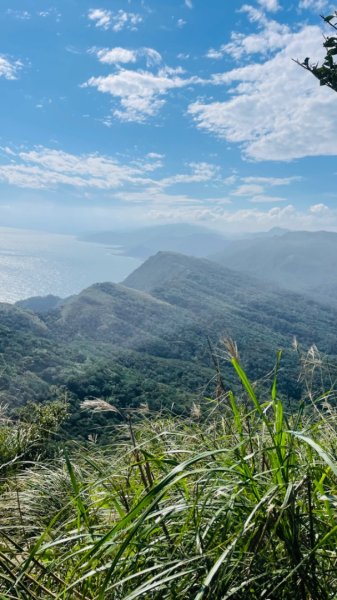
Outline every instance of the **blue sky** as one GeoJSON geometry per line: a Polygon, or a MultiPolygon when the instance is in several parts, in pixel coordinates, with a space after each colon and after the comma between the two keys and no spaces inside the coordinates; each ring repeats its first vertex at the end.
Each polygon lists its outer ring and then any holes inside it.
{"type": "Polygon", "coordinates": [[[316,80],[291,60],[308,56],[318,60],[323,57],[321,12],[332,10],[325,0],[253,0],[246,3],[234,0],[115,0],[111,1],[63,0],[48,3],[44,0],[3,0],[0,15],[0,85],[2,104],[0,118],[0,221],[1,225],[70,232],[99,229],[113,229],[172,222],[189,222],[206,225],[228,232],[264,230],[276,226],[298,229],[337,229],[337,134],[337,94],[326,88],[320,88],[316,80]]]}

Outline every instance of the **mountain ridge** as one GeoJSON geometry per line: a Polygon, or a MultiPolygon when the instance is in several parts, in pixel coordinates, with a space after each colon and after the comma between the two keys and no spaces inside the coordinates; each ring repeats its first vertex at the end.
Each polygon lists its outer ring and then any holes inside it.
{"type": "Polygon", "coordinates": [[[72,411],[71,422],[76,431],[87,430],[91,421],[79,416],[79,404],[85,396],[111,398],[115,404],[136,406],[148,398],[151,405],[157,407],[174,402],[179,411],[185,410],[192,397],[214,380],[208,339],[230,383],[234,378],[227,366],[223,337],[236,339],[243,363],[250,378],[259,379],[272,369],[278,348],[284,348],[283,366],[287,371],[286,387],[281,391],[293,399],[299,398],[300,386],[292,364],[298,360],[290,348],[295,335],[304,348],[314,344],[329,355],[337,358],[337,340],[336,335],[337,311],[298,294],[283,290],[203,258],[197,258],[170,252],[158,252],[137,269],[122,284],[98,283],[63,301],[52,310],[38,315],[7,304],[2,310],[9,319],[7,326],[0,327],[0,346],[6,360],[6,368],[0,383],[1,398],[15,405],[18,384],[22,392],[22,402],[30,397],[47,400],[55,393],[55,388],[69,390],[72,411]],[[22,334],[17,326],[22,322],[22,334]]]}
{"type": "Polygon", "coordinates": [[[307,295],[320,302],[337,306],[337,233],[324,231],[294,231],[267,238],[257,238],[235,241],[225,247],[222,252],[208,257],[224,266],[229,266],[235,270],[257,277],[262,281],[276,284],[283,288],[307,295]]]}

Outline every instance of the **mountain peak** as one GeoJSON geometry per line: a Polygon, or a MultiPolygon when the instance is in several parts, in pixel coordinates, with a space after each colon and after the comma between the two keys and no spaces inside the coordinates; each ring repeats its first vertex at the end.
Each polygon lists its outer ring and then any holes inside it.
{"type": "Polygon", "coordinates": [[[211,266],[218,268],[218,266],[205,259],[188,256],[174,252],[168,251],[160,251],[149,258],[139,267],[124,280],[123,285],[128,287],[147,292],[151,292],[155,288],[165,285],[170,281],[179,277],[184,273],[195,271],[199,272],[207,266],[208,270],[211,266]]]}

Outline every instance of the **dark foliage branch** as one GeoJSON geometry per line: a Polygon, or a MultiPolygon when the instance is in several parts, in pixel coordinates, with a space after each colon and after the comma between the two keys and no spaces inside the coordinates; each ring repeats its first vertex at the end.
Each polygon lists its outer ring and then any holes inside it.
{"type": "MultiPolygon", "coordinates": [[[[336,60],[337,52],[337,35],[332,35],[329,37],[325,37],[323,45],[327,52],[324,61],[320,66],[319,63],[310,63],[310,58],[308,57],[302,62],[296,60],[295,62],[305,69],[312,73],[320,82],[321,87],[325,85],[337,92],[337,64],[336,60]]],[[[337,31],[337,10],[335,13],[322,18],[331,28],[337,31]]]]}

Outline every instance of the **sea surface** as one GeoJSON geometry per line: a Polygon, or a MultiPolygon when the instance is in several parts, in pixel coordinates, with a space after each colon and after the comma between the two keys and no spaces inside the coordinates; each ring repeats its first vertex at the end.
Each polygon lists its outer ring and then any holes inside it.
{"type": "Polygon", "coordinates": [[[77,292],[94,283],[106,281],[115,282],[120,282],[142,263],[139,259],[118,254],[118,249],[98,244],[79,241],[74,236],[5,228],[0,228],[0,301],[12,303],[31,296],[52,294],[62,297],[66,297],[77,292]]]}

